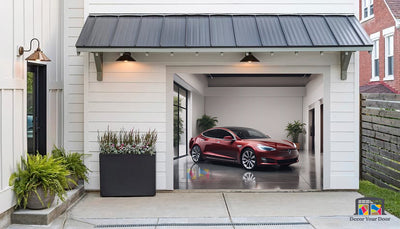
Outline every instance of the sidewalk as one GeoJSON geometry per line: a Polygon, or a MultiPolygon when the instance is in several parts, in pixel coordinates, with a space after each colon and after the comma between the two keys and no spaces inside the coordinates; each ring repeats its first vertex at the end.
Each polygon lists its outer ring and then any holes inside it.
{"type": "Polygon", "coordinates": [[[400,228],[400,220],[394,216],[388,215],[382,217],[390,221],[366,221],[365,217],[353,216],[355,209],[355,199],[363,196],[356,192],[304,192],[293,193],[219,192],[171,192],[169,193],[159,193],[154,197],[120,198],[101,198],[98,193],[89,193],[65,214],[60,217],[49,226],[32,226],[12,225],[8,229],[55,228],[168,228],[217,228],[221,229],[242,228],[382,228],[400,228]],[[364,219],[364,221],[351,221],[351,216],[355,219],[364,219]]]}

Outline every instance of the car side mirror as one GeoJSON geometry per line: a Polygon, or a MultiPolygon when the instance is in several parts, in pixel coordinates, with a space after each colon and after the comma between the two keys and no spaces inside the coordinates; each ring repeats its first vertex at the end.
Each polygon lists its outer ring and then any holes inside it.
{"type": "Polygon", "coordinates": [[[234,140],[232,136],[224,136],[223,140],[230,141],[232,141],[233,143],[234,140]]]}

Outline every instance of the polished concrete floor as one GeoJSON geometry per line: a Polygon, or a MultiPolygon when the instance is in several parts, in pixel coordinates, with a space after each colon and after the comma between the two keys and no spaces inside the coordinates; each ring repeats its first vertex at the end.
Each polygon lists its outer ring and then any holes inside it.
{"type": "Polygon", "coordinates": [[[299,162],[287,167],[271,166],[258,168],[256,171],[247,171],[239,165],[210,161],[206,161],[196,164],[194,164],[190,156],[179,158],[174,161],[174,189],[244,189],[267,190],[322,190],[322,155],[315,155],[309,152],[301,151],[300,153],[299,162]]]}

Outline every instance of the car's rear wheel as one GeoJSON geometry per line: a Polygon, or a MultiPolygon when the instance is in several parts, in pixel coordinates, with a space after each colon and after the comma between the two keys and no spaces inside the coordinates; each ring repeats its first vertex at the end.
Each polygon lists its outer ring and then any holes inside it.
{"type": "Polygon", "coordinates": [[[254,170],[256,167],[256,156],[254,150],[253,150],[249,148],[245,148],[241,155],[241,163],[244,168],[248,170],[254,170]]]}
{"type": "Polygon", "coordinates": [[[193,146],[193,147],[191,151],[191,155],[193,162],[197,163],[202,160],[202,153],[200,147],[197,145],[193,146]]]}

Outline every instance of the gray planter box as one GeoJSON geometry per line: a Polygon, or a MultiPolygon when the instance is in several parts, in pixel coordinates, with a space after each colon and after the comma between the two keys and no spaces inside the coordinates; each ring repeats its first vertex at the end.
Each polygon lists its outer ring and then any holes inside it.
{"type": "Polygon", "coordinates": [[[123,154],[105,154],[99,153],[100,161],[100,193],[102,197],[120,197],[143,196],[154,196],[156,192],[156,155],[145,155],[123,154]]]}

